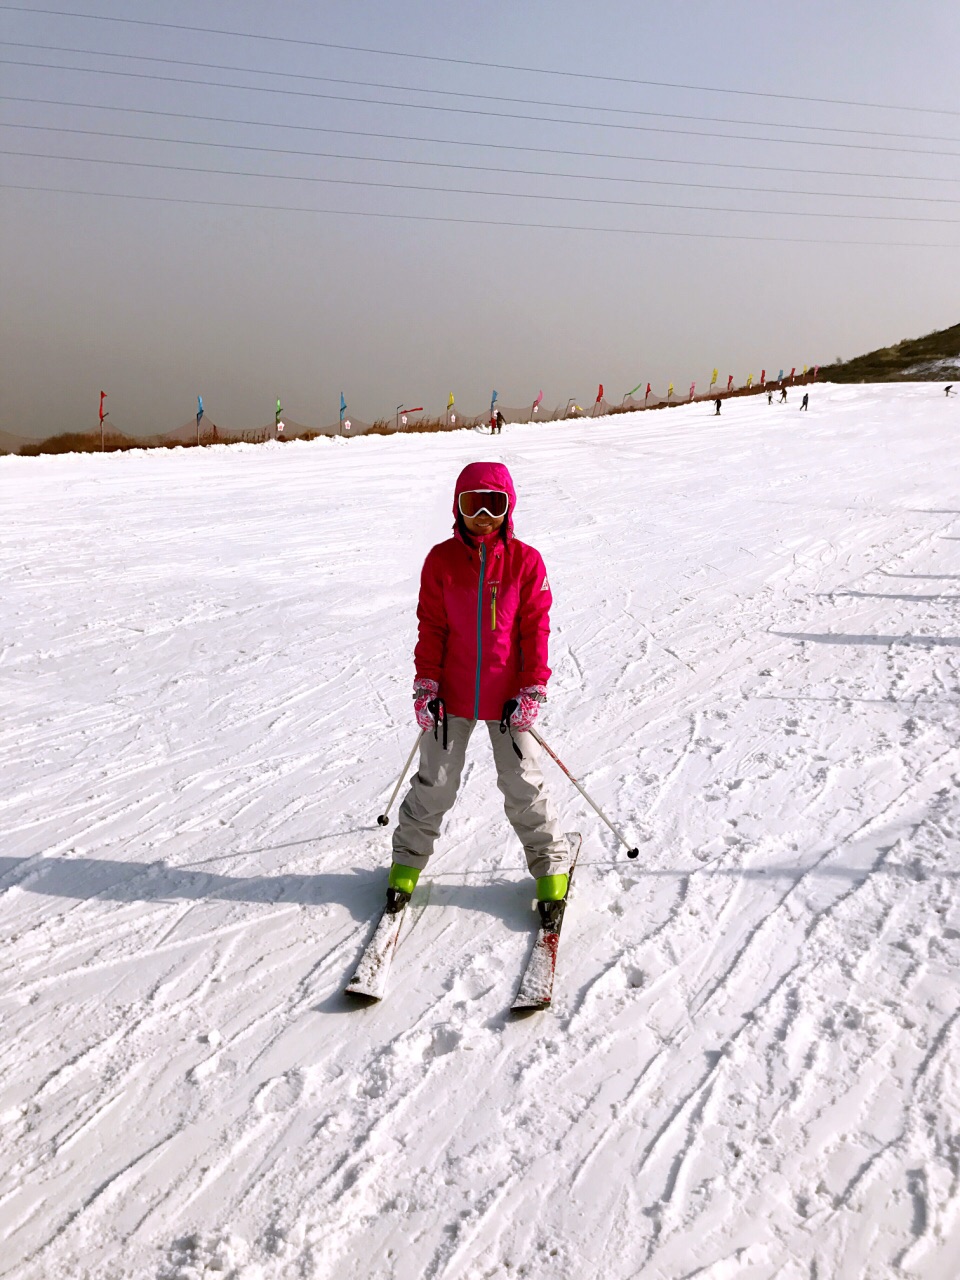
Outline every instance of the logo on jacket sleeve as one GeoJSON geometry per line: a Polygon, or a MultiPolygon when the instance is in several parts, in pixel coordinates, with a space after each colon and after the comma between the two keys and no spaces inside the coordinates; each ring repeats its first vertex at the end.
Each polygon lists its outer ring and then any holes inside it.
{"type": "Polygon", "coordinates": [[[543,580],[541,588],[540,587],[541,592],[550,590],[550,586],[549,584],[547,575],[545,573],[543,580]]]}

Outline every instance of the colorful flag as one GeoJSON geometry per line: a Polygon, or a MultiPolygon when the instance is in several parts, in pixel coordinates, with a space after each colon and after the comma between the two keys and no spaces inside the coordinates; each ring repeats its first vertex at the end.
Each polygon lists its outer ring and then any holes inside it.
{"type": "Polygon", "coordinates": [[[711,387],[717,382],[718,378],[718,368],[714,368],[713,371],[710,385],[711,387]]]}
{"type": "Polygon", "coordinates": [[[495,404],[498,398],[498,394],[497,390],[493,390],[491,401],[490,410],[491,408],[491,414],[493,413],[495,404]]]}
{"type": "Polygon", "coordinates": [[[690,400],[693,400],[695,391],[695,382],[690,383],[690,393],[689,391],[690,400]]]}
{"type": "Polygon", "coordinates": [[[532,413],[537,413],[543,397],[543,391],[540,389],[537,396],[534,401],[532,407],[532,413]]]}
{"type": "Polygon", "coordinates": [[[671,382],[668,387],[667,397],[668,399],[672,397],[674,392],[674,384],[671,382]]]}
{"type": "Polygon", "coordinates": [[[761,374],[760,381],[760,385],[763,386],[765,385],[765,369],[762,369],[761,374]]]}
{"type": "Polygon", "coordinates": [[[628,396],[632,397],[635,393],[643,385],[642,382],[638,385],[626,394],[628,396]]]}
{"type": "Polygon", "coordinates": [[[197,396],[198,403],[198,408],[196,418],[197,427],[199,427],[201,421],[204,415],[204,410],[202,396],[197,396]]]}
{"type": "Polygon", "coordinates": [[[805,364],[803,367],[803,376],[806,376],[808,371],[808,366],[805,364]]]}
{"type": "Polygon", "coordinates": [[[779,371],[777,380],[778,382],[782,382],[783,378],[783,370],[782,367],[779,371]]]}
{"type": "Polygon", "coordinates": [[[790,374],[791,382],[794,378],[795,374],[795,367],[792,367],[791,370],[790,374]]]}
{"type": "Polygon", "coordinates": [[[279,426],[280,421],[282,412],[281,399],[278,397],[276,405],[275,418],[275,425],[279,426]]]}
{"type": "Polygon", "coordinates": [[[753,377],[752,373],[747,376],[746,385],[749,389],[752,385],[753,381],[753,377]]]}
{"type": "Polygon", "coordinates": [[[732,389],[733,381],[733,375],[728,375],[727,388],[728,393],[732,389]]]}
{"type": "Polygon", "coordinates": [[[103,403],[104,400],[107,396],[107,394],[101,390],[100,395],[100,403],[99,414],[101,426],[106,416],[110,415],[104,412],[103,403]]]}
{"type": "Polygon", "coordinates": [[[454,398],[454,394],[450,391],[447,408],[448,410],[453,407],[455,402],[454,398]]]}
{"type": "Polygon", "coordinates": [[[816,365],[813,370],[813,375],[815,381],[819,371],[820,366],[816,365]]]}
{"type": "Polygon", "coordinates": [[[344,417],[347,409],[347,405],[344,396],[343,392],[341,392],[340,403],[340,422],[343,423],[344,417]]]}
{"type": "Polygon", "coordinates": [[[602,383],[599,384],[598,392],[595,403],[599,404],[603,398],[604,389],[602,383]]]}
{"type": "Polygon", "coordinates": [[[646,386],[645,400],[650,396],[651,392],[651,384],[649,381],[646,386]]]}

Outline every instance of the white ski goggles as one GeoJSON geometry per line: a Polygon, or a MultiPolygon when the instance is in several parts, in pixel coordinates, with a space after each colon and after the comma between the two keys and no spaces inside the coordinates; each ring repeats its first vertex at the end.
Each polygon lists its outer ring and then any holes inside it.
{"type": "Polygon", "coordinates": [[[505,491],[491,490],[474,490],[461,492],[458,498],[458,509],[465,518],[475,518],[484,512],[493,519],[501,519],[506,516],[509,509],[509,496],[505,491]]]}

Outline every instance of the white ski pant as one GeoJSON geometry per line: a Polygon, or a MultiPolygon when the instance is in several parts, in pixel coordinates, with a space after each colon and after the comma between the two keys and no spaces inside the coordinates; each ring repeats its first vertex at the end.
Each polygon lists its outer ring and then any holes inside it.
{"type": "MultiPolygon", "coordinates": [[[[531,875],[538,877],[568,871],[570,859],[568,843],[561,832],[553,805],[547,793],[539,760],[539,744],[528,732],[514,734],[523,759],[517,756],[510,733],[501,733],[498,721],[486,721],[506,815],[522,843],[531,875]]],[[[443,817],[454,803],[459,787],[468,742],[478,722],[455,716],[447,716],[448,746],[444,751],[442,725],[436,739],[431,731],[421,738],[419,769],[400,808],[398,823],[393,836],[393,860],[398,863],[423,871],[433,851],[443,817]]]]}

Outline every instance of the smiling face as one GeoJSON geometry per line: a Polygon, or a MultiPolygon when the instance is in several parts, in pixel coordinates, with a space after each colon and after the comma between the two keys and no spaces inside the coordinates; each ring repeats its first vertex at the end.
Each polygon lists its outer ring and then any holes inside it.
{"type": "Polygon", "coordinates": [[[469,533],[473,536],[482,536],[498,530],[503,524],[505,517],[493,518],[485,510],[475,517],[461,516],[469,533]]]}
{"type": "Polygon", "coordinates": [[[454,490],[453,512],[455,519],[455,532],[469,543],[499,535],[505,540],[513,535],[513,511],[516,501],[514,485],[508,470],[502,463],[478,461],[469,464],[459,473],[454,490]]]}
{"type": "Polygon", "coordinates": [[[509,513],[510,497],[505,489],[468,489],[459,491],[457,499],[457,509],[467,531],[473,537],[488,535],[500,530],[509,513]]]}

